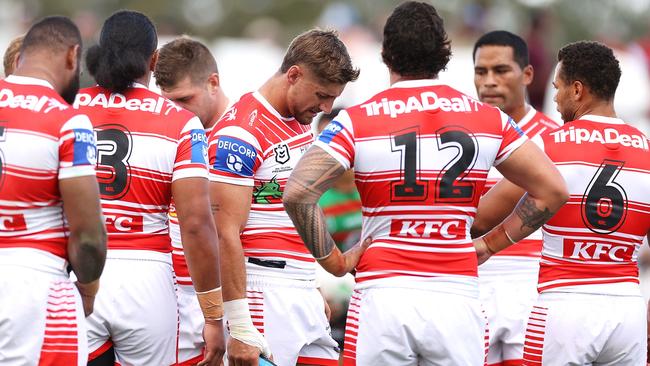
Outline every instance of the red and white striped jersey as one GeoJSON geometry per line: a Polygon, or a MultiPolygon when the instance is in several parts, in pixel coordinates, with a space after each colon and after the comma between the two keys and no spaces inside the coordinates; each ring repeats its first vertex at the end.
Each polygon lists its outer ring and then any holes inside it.
{"type": "Polygon", "coordinates": [[[168,212],[172,194],[171,189],[172,182],[178,179],[190,177],[207,177],[207,139],[203,128],[198,118],[170,101],[138,84],[123,93],[111,93],[102,87],[92,87],[81,90],[74,104],[91,118],[97,138],[97,175],[102,201],[102,208],[108,233],[108,249],[147,250],[166,253],[171,252],[168,230],[168,212]]]}
{"type": "Polygon", "coordinates": [[[245,95],[229,109],[217,123],[209,139],[210,177],[211,181],[254,187],[249,216],[245,227],[241,234],[241,241],[247,261],[246,268],[248,274],[306,280],[315,280],[315,260],[306,248],[285,211],[282,202],[283,191],[290,174],[299,160],[313,142],[313,138],[310,126],[301,124],[293,118],[282,117],[258,91],[245,95]]]}
{"type": "Polygon", "coordinates": [[[373,242],[362,257],[357,267],[356,281],[360,288],[381,285],[412,287],[419,283],[431,288],[477,297],[477,258],[469,232],[489,169],[507,159],[513,151],[526,141],[526,137],[512,120],[498,109],[482,103],[448,86],[433,80],[401,81],[364,103],[344,110],[323,131],[315,144],[325,150],[347,168],[353,167],[362,202],[363,220],[363,237],[372,237],[373,242]]]}
{"type": "MultiPolygon", "coordinates": [[[[182,244],[180,227],[174,201],[172,200],[168,214],[169,222],[169,233],[172,249],[172,264],[176,278],[178,285],[191,286],[192,282],[182,244]]],[[[204,129],[207,136],[211,133],[212,127],[204,129]]]]}
{"type": "Polygon", "coordinates": [[[644,237],[650,229],[650,155],[647,139],[640,131],[618,119],[592,115],[587,115],[541,137],[544,149],[566,180],[570,195],[569,201],[543,226],[544,244],[540,266],[538,290],[543,291],[575,292],[620,295],[640,295],[637,262],[637,255],[644,237]]]}
{"type": "Polygon", "coordinates": [[[40,79],[12,75],[0,82],[0,248],[32,248],[45,251],[67,260],[68,227],[63,212],[63,204],[59,190],[59,180],[83,176],[94,175],[96,147],[91,123],[88,118],[72,108],[62,99],[48,82],[40,79]]]}
{"type": "MultiPolygon", "coordinates": [[[[480,267],[482,272],[490,269],[491,265],[495,263],[495,259],[506,256],[525,257],[533,258],[536,260],[525,263],[518,258],[513,258],[511,263],[514,268],[520,264],[527,266],[535,266],[534,271],[537,271],[538,263],[537,261],[541,255],[542,243],[542,234],[541,229],[536,231],[524,239],[506,249],[499,252],[480,267]]],[[[556,129],[560,126],[551,119],[531,106],[529,106],[529,110],[523,118],[517,123],[521,130],[531,139],[543,133],[556,129]]],[[[489,171],[484,194],[498,182],[503,177],[497,169],[493,168],[489,171]]],[[[500,264],[495,268],[507,268],[507,266],[500,264]]],[[[499,270],[499,276],[504,271],[499,270]]]]}

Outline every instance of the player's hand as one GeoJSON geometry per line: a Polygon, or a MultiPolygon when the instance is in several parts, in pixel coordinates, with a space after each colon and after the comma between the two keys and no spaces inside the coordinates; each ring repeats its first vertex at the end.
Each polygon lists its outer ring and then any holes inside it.
{"type": "MultiPolygon", "coordinates": [[[[237,366],[258,366],[258,362],[261,352],[260,348],[242,342],[234,338],[230,337],[228,343],[227,350],[228,348],[228,365],[237,366]]],[[[266,352],[268,354],[267,358],[272,359],[268,346],[266,352]]]]}
{"type": "Polygon", "coordinates": [[[368,237],[362,241],[361,241],[351,248],[346,251],[343,255],[345,262],[345,270],[344,274],[352,272],[356,267],[362,255],[372,242],[372,237],[368,237]]]}
{"type": "Polygon", "coordinates": [[[493,255],[492,251],[488,248],[484,241],[481,237],[480,237],[473,240],[474,248],[475,248],[478,262],[478,265],[480,265],[486,261],[493,255]]]}
{"type": "Polygon", "coordinates": [[[328,323],[331,319],[331,309],[326,298],[324,293],[321,290],[320,292],[323,299],[324,305],[324,310],[328,323]]]}
{"type": "Polygon", "coordinates": [[[95,281],[85,284],[76,281],[75,284],[81,296],[85,317],[91,315],[94,309],[94,305],[95,297],[99,289],[99,280],[95,280],[95,281]]]}
{"type": "Polygon", "coordinates": [[[222,320],[206,320],[203,331],[203,336],[205,343],[205,356],[203,360],[196,365],[198,366],[217,366],[221,364],[225,350],[225,344],[222,320]]]}

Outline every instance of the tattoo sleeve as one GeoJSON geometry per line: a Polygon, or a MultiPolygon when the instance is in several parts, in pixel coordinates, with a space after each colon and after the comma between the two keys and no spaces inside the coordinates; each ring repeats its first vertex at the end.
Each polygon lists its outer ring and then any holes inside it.
{"type": "Polygon", "coordinates": [[[320,259],[329,255],[334,248],[335,244],[331,236],[328,232],[323,212],[318,205],[318,201],[321,195],[332,186],[337,179],[346,170],[341,164],[319,147],[314,146],[303,156],[292,173],[286,186],[283,196],[283,201],[285,209],[295,226],[304,243],[316,259],[320,259]]]}
{"type": "Polygon", "coordinates": [[[547,207],[542,210],[538,209],[535,202],[528,194],[525,194],[515,209],[515,212],[522,221],[521,229],[524,230],[527,228],[534,230],[538,229],[552,217],[554,213],[549,211],[547,207]]]}

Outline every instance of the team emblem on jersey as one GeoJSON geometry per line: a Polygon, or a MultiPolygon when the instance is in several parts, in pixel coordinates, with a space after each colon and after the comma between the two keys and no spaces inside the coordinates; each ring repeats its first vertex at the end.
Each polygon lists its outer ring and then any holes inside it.
{"type": "Polygon", "coordinates": [[[257,118],[258,112],[256,108],[254,111],[249,114],[248,119],[248,125],[252,127],[257,118]]]}
{"type": "Polygon", "coordinates": [[[232,171],[240,173],[242,171],[243,167],[243,163],[241,159],[238,155],[230,154],[228,154],[226,162],[227,167],[232,171]]]}
{"type": "Polygon", "coordinates": [[[290,160],[289,149],[287,145],[285,144],[281,144],[274,148],[276,162],[280,164],[284,164],[290,160]]]}
{"type": "Polygon", "coordinates": [[[233,107],[226,113],[225,120],[230,121],[234,120],[236,118],[237,110],[237,109],[233,107]]]}
{"type": "Polygon", "coordinates": [[[90,165],[96,165],[96,150],[95,146],[87,146],[87,150],[86,155],[87,160],[92,164],[90,165]]]}
{"type": "Polygon", "coordinates": [[[280,189],[280,185],[277,181],[275,176],[268,182],[266,182],[255,188],[253,195],[255,203],[260,204],[268,204],[272,202],[272,200],[281,200],[282,196],[282,193],[280,189]]]}

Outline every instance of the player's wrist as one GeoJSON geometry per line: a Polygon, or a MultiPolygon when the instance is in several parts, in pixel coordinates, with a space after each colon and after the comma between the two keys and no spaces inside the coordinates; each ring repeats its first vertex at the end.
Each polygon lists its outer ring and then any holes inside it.
{"type": "Polygon", "coordinates": [[[318,263],[328,272],[336,276],[342,276],[347,273],[346,268],[346,263],[345,258],[341,252],[337,247],[334,247],[330,254],[325,257],[317,259],[318,263]]]}
{"type": "Polygon", "coordinates": [[[225,315],[227,317],[228,323],[230,328],[244,327],[246,328],[250,327],[254,327],[251,316],[247,299],[237,299],[223,302],[223,306],[225,315]]]}
{"type": "Polygon", "coordinates": [[[224,305],[222,295],[222,287],[218,287],[211,290],[200,292],[196,291],[197,298],[204,317],[207,323],[208,321],[213,322],[217,322],[222,320],[224,315],[224,305]]]}
{"type": "Polygon", "coordinates": [[[503,224],[499,224],[499,225],[489,232],[482,237],[484,244],[491,256],[506,248],[516,243],[504,228],[503,224]]]}

